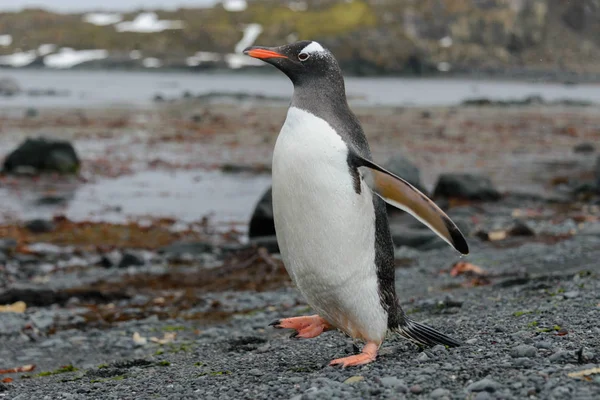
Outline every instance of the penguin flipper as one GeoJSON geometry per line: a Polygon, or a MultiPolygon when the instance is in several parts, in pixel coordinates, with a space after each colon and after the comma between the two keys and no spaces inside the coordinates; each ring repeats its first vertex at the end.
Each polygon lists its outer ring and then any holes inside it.
{"type": "Polygon", "coordinates": [[[428,326],[406,318],[401,325],[393,330],[400,335],[418,345],[429,346],[442,345],[452,347],[459,347],[462,343],[428,326]]]}
{"type": "Polygon", "coordinates": [[[469,253],[468,245],[463,235],[451,219],[431,200],[408,182],[358,154],[353,153],[356,168],[365,168],[368,173],[364,176],[367,183],[373,191],[387,203],[407,212],[424,224],[463,255],[469,253]]]}

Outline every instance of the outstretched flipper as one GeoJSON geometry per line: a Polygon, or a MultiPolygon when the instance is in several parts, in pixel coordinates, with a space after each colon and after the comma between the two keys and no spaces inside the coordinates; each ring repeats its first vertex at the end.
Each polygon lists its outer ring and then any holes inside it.
{"type": "Polygon", "coordinates": [[[428,227],[449,244],[462,254],[468,254],[469,250],[466,240],[454,222],[430,199],[406,181],[354,152],[352,153],[355,164],[364,175],[365,180],[371,189],[386,202],[410,214],[428,227]]]}
{"type": "Polygon", "coordinates": [[[409,340],[418,345],[431,347],[439,344],[451,347],[456,347],[461,345],[462,343],[428,326],[411,320],[407,318],[405,318],[402,324],[393,330],[408,340],[409,340]]]}

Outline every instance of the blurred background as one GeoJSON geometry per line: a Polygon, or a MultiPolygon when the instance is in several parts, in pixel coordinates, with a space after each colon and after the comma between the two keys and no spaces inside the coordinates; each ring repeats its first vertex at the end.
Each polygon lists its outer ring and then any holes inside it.
{"type": "MultiPolygon", "coordinates": [[[[600,0],[172,0],[0,0],[0,161],[0,305],[22,301],[47,317],[36,329],[43,333],[87,325],[107,326],[148,317],[188,319],[205,323],[282,301],[205,300],[207,291],[273,290],[289,284],[278,257],[269,192],[271,156],[293,89],[288,79],[272,67],[240,54],[250,44],[273,46],[306,39],[318,41],[333,52],[345,72],[349,102],[365,128],[375,160],[430,194],[457,222],[475,250],[584,239],[577,235],[598,236],[600,176],[600,0]],[[67,309],[44,308],[59,304],[67,309]]],[[[401,213],[389,210],[399,266],[410,265],[428,250],[445,248],[445,243],[401,213]]],[[[447,253],[434,268],[447,268],[447,253]]],[[[463,283],[486,285],[483,279],[463,283]]]]}

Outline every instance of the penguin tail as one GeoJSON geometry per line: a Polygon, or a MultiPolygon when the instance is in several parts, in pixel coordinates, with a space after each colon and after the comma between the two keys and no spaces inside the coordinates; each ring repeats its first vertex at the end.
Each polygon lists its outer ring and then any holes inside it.
{"type": "Polygon", "coordinates": [[[405,318],[402,324],[393,330],[405,338],[420,346],[424,346],[431,347],[437,345],[442,345],[452,347],[460,346],[462,343],[428,326],[409,319],[405,318]]]}

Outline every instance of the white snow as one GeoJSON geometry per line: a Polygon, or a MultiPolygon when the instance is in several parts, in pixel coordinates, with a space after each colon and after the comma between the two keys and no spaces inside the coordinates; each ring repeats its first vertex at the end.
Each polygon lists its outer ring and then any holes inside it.
{"type": "Polygon", "coordinates": [[[223,0],[222,5],[223,3],[223,7],[226,11],[233,12],[240,12],[246,10],[246,9],[248,5],[246,0],[223,0]]]}
{"type": "Polygon", "coordinates": [[[267,64],[257,59],[246,56],[242,54],[227,54],[223,57],[229,68],[234,69],[238,69],[245,66],[263,66],[267,65],[267,64]]]}
{"type": "Polygon", "coordinates": [[[15,53],[10,55],[0,56],[0,65],[10,66],[15,67],[22,67],[31,64],[36,58],[36,52],[32,50],[32,51],[23,52],[15,53]]]}
{"type": "Polygon", "coordinates": [[[316,53],[323,52],[326,50],[317,42],[313,41],[303,49],[302,49],[301,53],[306,53],[311,54],[316,53]]]}
{"type": "Polygon", "coordinates": [[[43,44],[39,46],[37,51],[40,56],[44,56],[54,52],[56,51],[57,47],[55,44],[43,44]]]}
{"type": "Polygon", "coordinates": [[[62,69],[69,68],[82,63],[89,61],[101,59],[108,57],[108,50],[80,50],[78,51],[71,48],[61,48],[59,52],[45,56],[43,61],[45,66],[52,68],[62,69]]]}
{"type": "Polygon", "coordinates": [[[189,66],[197,66],[205,62],[214,62],[218,61],[222,58],[218,53],[210,52],[198,52],[193,56],[186,58],[186,64],[189,66]]]}
{"type": "Polygon", "coordinates": [[[449,36],[445,36],[439,40],[439,45],[444,48],[446,48],[451,47],[453,43],[453,39],[449,36]]]}
{"type": "Polygon", "coordinates": [[[162,61],[157,58],[152,57],[148,57],[142,60],[142,65],[147,68],[158,68],[162,66],[162,61]]]}
{"type": "Polygon", "coordinates": [[[10,46],[12,43],[12,36],[8,34],[3,34],[1,35],[0,36],[0,46],[10,46]]]}
{"type": "Polygon", "coordinates": [[[261,33],[262,33],[263,29],[261,25],[256,23],[252,23],[245,27],[242,39],[236,44],[234,51],[237,53],[242,53],[244,49],[252,45],[261,33]]]}
{"type": "Polygon", "coordinates": [[[140,50],[131,50],[129,54],[129,57],[134,60],[137,60],[141,58],[142,56],[142,54],[140,50]]]}
{"type": "Polygon", "coordinates": [[[122,21],[123,17],[121,14],[115,13],[88,13],[83,16],[83,21],[99,26],[103,26],[112,25],[122,21]]]}
{"type": "Polygon", "coordinates": [[[118,23],[115,27],[118,32],[133,32],[146,33],[159,32],[171,29],[183,29],[183,22],[178,20],[158,20],[157,14],[153,12],[145,12],[136,16],[136,18],[132,21],[126,21],[118,23]]]}
{"type": "Polygon", "coordinates": [[[447,72],[451,70],[451,64],[448,62],[440,62],[439,64],[438,62],[437,69],[441,72],[447,72]]]}

